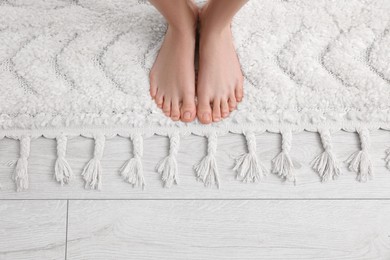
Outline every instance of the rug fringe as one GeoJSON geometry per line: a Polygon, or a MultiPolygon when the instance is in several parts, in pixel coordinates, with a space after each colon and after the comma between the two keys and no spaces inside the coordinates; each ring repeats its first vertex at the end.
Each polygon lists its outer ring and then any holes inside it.
{"type": "MultiPolygon", "coordinates": [[[[268,175],[268,172],[257,156],[256,137],[253,130],[241,132],[246,137],[247,152],[236,157],[233,169],[236,173],[236,179],[245,182],[258,182],[268,175]]],[[[333,149],[331,135],[331,128],[326,126],[318,129],[324,151],[316,156],[310,163],[311,167],[320,177],[322,182],[333,180],[341,175],[340,164],[333,149]]],[[[372,162],[369,154],[370,146],[370,130],[365,126],[361,126],[355,129],[359,136],[361,149],[351,154],[344,162],[348,164],[348,170],[356,172],[356,181],[365,182],[374,176],[372,162]]],[[[198,134],[207,137],[207,153],[194,167],[196,178],[207,186],[215,185],[220,188],[219,174],[216,159],[219,132],[212,130],[211,132],[198,134]]],[[[143,141],[144,135],[140,133],[132,133],[130,137],[133,144],[133,157],[122,166],[119,171],[124,180],[135,186],[145,187],[145,181],[142,162],[143,152],[143,141]]],[[[103,155],[106,138],[112,136],[103,134],[92,134],[95,143],[93,156],[84,167],[81,174],[85,183],[85,188],[101,190],[102,185],[102,171],[101,160],[103,155]]],[[[12,176],[18,192],[29,189],[28,162],[30,151],[31,139],[36,137],[26,134],[10,136],[9,137],[19,140],[20,150],[19,158],[4,163],[10,167],[15,166],[12,176]]],[[[291,157],[292,133],[292,128],[283,128],[280,132],[282,139],[281,152],[272,159],[271,172],[286,180],[296,182],[296,170],[291,157]]],[[[156,171],[160,174],[164,187],[169,188],[174,184],[178,184],[178,166],[177,157],[180,144],[181,134],[178,130],[168,134],[170,144],[169,149],[169,154],[156,165],[156,171]]],[[[75,176],[66,158],[68,136],[62,133],[47,138],[55,138],[57,143],[57,155],[54,172],[54,179],[62,185],[69,184],[75,176]]],[[[390,171],[390,148],[387,148],[385,158],[386,166],[390,171]]]]}
{"type": "Polygon", "coordinates": [[[174,184],[178,184],[178,167],[176,158],[178,153],[180,142],[180,134],[176,132],[174,133],[169,135],[170,145],[169,151],[169,155],[163,159],[157,164],[156,168],[157,172],[161,175],[163,183],[164,183],[164,187],[169,188],[174,184]]]}
{"type": "Polygon", "coordinates": [[[361,182],[366,182],[368,179],[373,177],[373,172],[372,163],[369,154],[370,138],[370,133],[368,129],[364,127],[357,129],[359,136],[361,144],[361,150],[353,153],[345,162],[349,164],[348,167],[349,170],[357,173],[357,180],[361,182]]]}
{"type": "Polygon", "coordinates": [[[129,137],[132,141],[133,147],[133,157],[129,160],[122,166],[120,170],[120,174],[125,181],[133,185],[133,187],[142,187],[143,190],[146,184],[144,179],[143,170],[142,160],[143,152],[143,139],[142,135],[137,133],[138,134],[133,134],[129,137]]]}
{"type": "Polygon", "coordinates": [[[91,189],[95,189],[100,190],[102,185],[102,171],[101,160],[103,156],[105,141],[105,135],[103,134],[98,134],[94,136],[95,145],[93,158],[87,163],[83,170],[82,175],[85,181],[85,188],[87,188],[89,184],[91,189]]]}
{"type": "Polygon", "coordinates": [[[13,179],[14,180],[16,184],[16,188],[17,192],[27,190],[29,186],[28,171],[28,158],[30,154],[31,137],[27,136],[23,136],[19,138],[20,144],[20,154],[19,158],[16,163],[16,166],[14,170],[13,179]]]}
{"type": "Polygon", "coordinates": [[[207,155],[198,163],[194,167],[196,174],[197,180],[203,182],[205,186],[210,186],[215,184],[218,188],[220,187],[218,169],[215,156],[217,149],[217,136],[216,132],[212,132],[207,135],[208,144],[207,155]]]}
{"type": "Polygon", "coordinates": [[[324,150],[324,152],[314,158],[310,164],[312,166],[313,170],[317,172],[321,178],[322,182],[328,181],[331,179],[335,179],[341,174],[339,162],[336,160],[336,156],[333,152],[333,149],[331,141],[331,136],[330,132],[328,128],[319,129],[319,133],[324,150]]]}
{"type": "Polygon", "coordinates": [[[257,149],[256,142],[256,138],[253,132],[249,131],[243,134],[245,135],[248,151],[248,153],[245,153],[236,158],[236,162],[235,166],[233,170],[237,171],[236,179],[239,179],[244,182],[256,182],[260,181],[267,175],[267,171],[263,164],[261,164],[256,155],[257,149]]]}
{"type": "Polygon", "coordinates": [[[272,160],[272,173],[276,174],[285,180],[296,182],[296,179],[294,166],[292,160],[290,156],[290,152],[292,144],[292,133],[291,129],[285,129],[281,131],[282,139],[282,148],[281,146],[282,151],[274,158],[272,160]]]}
{"type": "Polygon", "coordinates": [[[60,182],[62,186],[69,183],[73,177],[73,172],[69,164],[65,158],[66,154],[67,144],[67,139],[66,135],[62,134],[56,137],[57,145],[57,159],[55,163],[55,174],[54,176],[57,182],[60,182]]]}

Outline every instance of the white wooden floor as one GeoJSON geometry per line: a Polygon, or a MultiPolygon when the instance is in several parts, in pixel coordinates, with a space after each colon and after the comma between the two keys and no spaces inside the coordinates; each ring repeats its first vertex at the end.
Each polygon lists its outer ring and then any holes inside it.
{"type": "MultiPolygon", "coordinates": [[[[375,174],[374,179],[366,183],[355,182],[355,174],[348,171],[344,163],[342,169],[343,175],[336,181],[321,183],[318,177],[309,167],[309,162],[322,151],[318,134],[305,132],[293,135],[292,157],[298,166],[298,180],[295,186],[291,183],[282,182],[277,176],[269,175],[262,183],[246,184],[235,180],[232,157],[245,151],[244,138],[238,135],[229,135],[219,138],[217,159],[221,178],[221,189],[203,187],[202,183],[196,181],[192,167],[205,154],[206,144],[204,138],[193,136],[182,139],[179,155],[180,184],[169,189],[163,188],[158,174],[154,170],[155,164],[167,154],[168,139],[162,137],[155,137],[145,140],[143,161],[147,185],[145,190],[134,188],[122,181],[117,171],[131,155],[131,145],[129,139],[115,138],[107,141],[103,162],[103,187],[102,191],[86,190],[80,174],[83,167],[90,158],[93,146],[93,141],[81,137],[69,140],[67,157],[77,177],[69,186],[61,187],[52,180],[55,157],[55,141],[41,138],[32,142],[29,164],[30,190],[17,193],[11,177],[13,169],[4,163],[18,157],[18,141],[6,139],[0,141],[0,182],[2,186],[0,193],[0,259],[219,259],[390,259],[390,171],[384,167],[385,148],[390,147],[390,132],[377,130],[371,134],[371,153],[375,174]]],[[[258,156],[268,169],[271,165],[270,161],[280,150],[280,138],[278,134],[265,133],[257,136],[258,156]]],[[[341,162],[359,148],[357,134],[340,131],[332,136],[334,149],[341,162]]]]}

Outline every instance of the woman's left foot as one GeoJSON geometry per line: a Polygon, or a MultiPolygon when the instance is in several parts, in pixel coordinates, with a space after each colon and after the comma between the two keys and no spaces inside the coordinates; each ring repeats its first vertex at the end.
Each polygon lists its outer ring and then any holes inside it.
{"type": "Polygon", "coordinates": [[[230,24],[224,28],[220,28],[216,29],[209,25],[202,26],[207,20],[207,11],[202,8],[200,15],[200,22],[201,26],[200,31],[199,60],[199,68],[197,88],[198,103],[197,110],[197,116],[200,122],[204,124],[208,124],[212,122],[217,122],[228,116],[230,112],[236,109],[237,103],[241,101],[243,97],[243,83],[244,79],[238,57],[235,50],[230,24]]]}

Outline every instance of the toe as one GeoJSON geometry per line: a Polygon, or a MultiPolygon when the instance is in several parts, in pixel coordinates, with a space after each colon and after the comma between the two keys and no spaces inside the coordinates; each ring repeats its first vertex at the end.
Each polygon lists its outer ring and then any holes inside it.
{"type": "Polygon", "coordinates": [[[179,101],[177,100],[173,100],[171,106],[171,119],[174,121],[178,121],[180,118],[180,112],[179,101]]]}
{"type": "Polygon", "coordinates": [[[157,98],[156,97],[157,91],[157,85],[154,79],[154,77],[150,76],[150,94],[153,99],[157,98]]]}
{"type": "Polygon", "coordinates": [[[236,87],[235,92],[236,101],[239,102],[241,102],[243,98],[243,90],[242,85],[240,85],[236,87]]]}
{"type": "Polygon", "coordinates": [[[232,111],[235,109],[236,109],[237,105],[237,103],[236,99],[234,95],[231,95],[229,98],[228,102],[229,110],[232,111]]]}
{"type": "Polygon", "coordinates": [[[204,100],[198,103],[197,114],[199,121],[204,124],[208,124],[212,122],[211,109],[210,103],[208,101],[204,100]]]}
{"type": "Polygon", "coordinates": [[[169,117],[170,117],[171,111],[171,101],[169,97],[164,97],[164,100],[162,109],[165,115],[169,117]]]}
{"type": "Polygon", "coordinates": [[[212,110],[213,120],[215,122],[219,122],[221,119],[221,103],[219,99],[215,99],[213,102],[213,112],[212,110]]]}
{"type": "Polygon", "coordinates": [[[224,100],[221,100],[221,114],[222,118],[226,118],[229,114],[229,107],[228,103],[226,99],[222,99],[224,100]]]}
{"type": "Polygon", "coordinates": [[[184,122],[190,122],[194,120],[196,115],[195,101],[194,98],[185,98],[183,101],[181,108],[181,120],[184,122]]]}
{"type": "Polygon", "coordinates": [[[159,108],[162,108],[164,99],[163,95],[157,92],[155,100],[156,103],[159,108]]]}
{"type": "Polygon", "coordinates": [[[156,85],[152,83],[151,82],[150,89],[150,94],[153,100],[154,98],[155,100],[157,93],[157,85],[156,85]]]}

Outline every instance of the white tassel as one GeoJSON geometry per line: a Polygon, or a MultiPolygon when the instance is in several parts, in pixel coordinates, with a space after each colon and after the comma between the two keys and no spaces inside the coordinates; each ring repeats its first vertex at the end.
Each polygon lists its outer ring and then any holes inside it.
{"type": "Polygon", "coordinates": [[[62,186],[69,183],[73,177],[73,172],[70,166],[66,160],[65,158],[66,154],[67,142],[67,137],[63,134],[60,135],[56,137],[57,143],[57,159],[55,163],[55,177],[56,181],[61,183],[61,187],[62,186]]]}
{"type": "Polygon", "coordinates": [[[174,183],[178,185],[178,167],[176,158],[177,156],[180,143],[180,134],[178,133],[174,133],[170,135],[169,134],[170,144],[169,155],[162,160],[157,164],[156,169],[159,174],[161,174],[163,183],[164,183],[164,187],[170,188],[174,183]]]}
{"type": "Polygon", "coordinates": [[[16,184],[16,187],[18,192],[20,191],[27,190],[29,186],[28,171],[28,158],[30,154],[30,150],[31,138],[27,136],[22,136],[20,139],[20,156],[16,163],[16,166],[14,171],[13,178],[16,184]]]}
{"type": "Polygon", "coordinates": [[[324,152],[317,156],[311,163],[312,168],[318,173],[321,178],[323,182],[332,179],[336,179],[340,174],[340,167],[338,162],[335,158],[335,156],[333,152],[333,148],[331,142],[331,135],[329,129],[320,129],[319,132],[324,149],[324,152]]]}
{"type": "Polygon", "coordinates": [[[285,131],[281,131],[282,139],[282,150],[272,161],[272,173],[274,173],[281,177],[285,180],[292,181],[296,182],[295,171],[294,166],[290,156],[290,152],[292,143],[292,134],[291,130],[283,130],[285,131]]]}
{"type": "Polygon", "coordinates": [[[244,182],[256,182],[262,180],[266,175],[266,169],[259,161],[256,154],[256,140],[255,136],[253,132],[248,132],[243,135],[245,135],[248,149],[248,153],[245,153],[239,156],[236,160],[236,166],[232,169],[238,172],[236,178],[244,182]]]}
{"type": "Polygon", "coordinates": [[[361,128],[357,130],[359,135],[361,143],[361,150],[353,153],[345,162],[349,164],[348,169],[357,173],[357,180],[361,182],[366,182],[368,179],[373,177],[373,172],[371,160],[369,156],[369,147],[370,143],[369,136],[369,130],[366,128],[361,128]]]}
{"type": "Polygon", "coordinates": [[[216,155],[217,145],[217,134],[214,132],[207,136],[208,142],[208,150],[207,154],[199,163],[194,166],[194,168],[196,172],[196,176],[198,181],[203,181],[205,186],[208,186],[216,184],[219,189],[218,167],[217,169],[217,167],[215,155],[216,155]]]}
{"type": "Polygon", "coordinates": [[[133,157],[124,164],[120,169],[120,173],[124,180],[133,185],[133,187],[142,187],[144,190],[145,184],[145,180],[143,174],[143,168],[141,159],[143,155],[143,138],[141,134],[132,134],[131,139],[133,143],[133,157]]]}
{"type": "Polygon", "coordinates": [[[103,134],[99,134],[95,136],[94,135],[95,144],[94,153],[93,157],[87,164],[83,170],[82,175],[85,181],[85,189],[89,185],[91,189],[96,189],[100,190],[102,185],[102,173],[101,160],[103,156],[105,141],[105,137],[103,134]]]}

